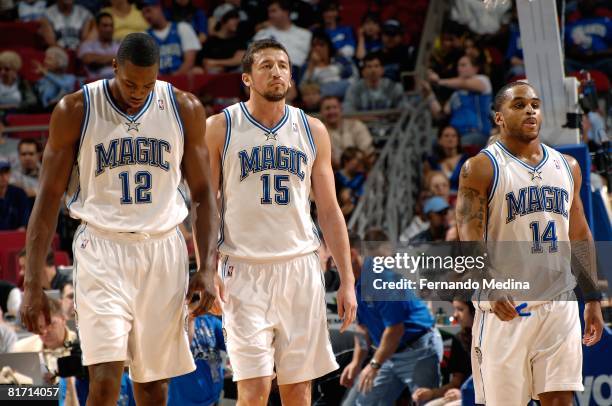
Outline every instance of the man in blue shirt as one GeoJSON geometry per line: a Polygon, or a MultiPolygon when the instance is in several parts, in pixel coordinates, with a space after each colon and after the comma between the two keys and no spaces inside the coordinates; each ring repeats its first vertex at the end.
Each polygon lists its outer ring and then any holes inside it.
{"type": "Polygon", "coordinates": [[[0,230],[25,230],[30,214],[28,198],[25,192],[20,188],[9,184],[11,166],[8,161],[0,161],[0,230]]]}
{"type": "Polygon", "coordinates": [[[217,403],[223,390],[224,374],[223,362],[219,351],[226,351],[220,318],[207,314],[190,320],[189,333],[191,340],[190,348],[196,364],[196,370],[188,374],[172,378],[170,382],[168,394],[168,405],[187,406],[209,406],[217,403]]]}
{"type": "MultiPolygon", "coordinates": [[[[370,405],[392,404],[407,386],[412,391],[421,386],[438,387],[440,379],[439,365],[442,358],[443,345],[439,332],[433,328],[434,320],[425,304],[410,291],[395,291],[384,297],[370,297],[367,284],[373,281],[373,259],[368,257],[364,264],[363,271],[357,270],[355,277],[358,308],[357,315],[359,328],[365,332],[368,340],[376,349],[368,364],[362,370],[362,364],[368,352],[356,338],[353,360],[343,371],[340,384],[352,388],[344,404],[370,405]]],[[[385,237],[383,231],[367,232],[365,241],[384,241],[385,237]]],[[[397,275],[386,270],[375,276],[386,280],[396,279],[397,275]]]]}

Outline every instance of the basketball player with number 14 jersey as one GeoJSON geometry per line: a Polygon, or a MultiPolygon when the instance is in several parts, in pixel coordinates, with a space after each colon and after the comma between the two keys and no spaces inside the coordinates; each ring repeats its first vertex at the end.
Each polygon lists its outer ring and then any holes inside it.
{"type": "Polygon", "coordinates": [[[477,293],[472,345],[472,367],[477,403],[489,405],[525,405],[532,399],[539,399],[542,405],[573,405],[573,391],[582,391],[582,354],[578,305],[573,293],[577,278],[586,300],[584,344],[593,345],[601,338],[603,323],[596,283],[597,278],[593,242],[584,214],[580,197],[581,170],[575,160],[541,143],[538,137],[541,120],[540,101],[533,87],[523,82],[513,82],[502,88],[495,98],[495,120],[500,129],[500,139],[466,162],[461,173],[456,212],[460,241],[482,241],[480,255],[488,255],[490,262],[489,272],[501,277],[520,275],[521,281],[532,281],[528,293],[489,290],[477,293]],[[513,301],[520,294],[528,295],[524,303],[513,301]]]}

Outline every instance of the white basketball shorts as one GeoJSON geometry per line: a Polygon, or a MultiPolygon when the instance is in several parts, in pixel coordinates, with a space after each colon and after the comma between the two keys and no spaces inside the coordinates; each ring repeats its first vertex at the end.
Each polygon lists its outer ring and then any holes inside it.
{"type": "Polygon", "coordinates": [[[151,235],[140,233],[120,233],[104,231],[85,224],[78,228],[73,245],[74,261],[75,307],[84,365],[88,365],[116,361],[128,361],[131,379],[136,382],[149,382],[189,373],[196,368],[190,351],[187,333],[187,308],[185,300],[188,283],[188,261],[186,244],[178,228],[161,234],[151,235]]]}
{"type": "Polygon", "coordinates": [[[523,311],[532,312],[530,317],[517,317],[510,321],[501,321],[494,313],[477,308],[474,320],[471,359],[476,398],[476,403],[490,405],[526,405],[530,399],[539,399],[538,394],[556,391],[582,391],[582,359],[581,334],[577,301],[571,300],[557,300],[538,305],[523,311]]]}
{"type": "Polygon", "coordinates": [[[273,376],[275,370],[279,385],[296,383],[311,380],[338,369],[329,339],[327,327],[324,280],[318,256],[314,253],[281,262],[271,263],[251,263],[225,256],[221,257],[219,272],[225,286],[225,301],[222,305],[224,334],[226,338],[226,346],[236,381],[259,377],[273,376]]]}

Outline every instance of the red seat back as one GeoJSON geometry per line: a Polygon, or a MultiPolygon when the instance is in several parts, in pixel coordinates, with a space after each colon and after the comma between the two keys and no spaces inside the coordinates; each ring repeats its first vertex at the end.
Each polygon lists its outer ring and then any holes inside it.
{"type": "MultiPolygon", "coordinates": [[[[6,117],[6,122],[9,127],[14,126],[48,126],[50,121],[51,114],[47,113],[40,114],[8,114],[6,117]]],[[[33,138],[48,137],[48,129],[45,130],[35,131],[22,131],[11,133],[11,138],[33,138]]]]}
{"type": "Polygon", "coordinates": [[[3,35],[0,35],[0,48],[13,48],[18,47],[33,48],[43,50],[47,47],[42,37],[38,34],[40,27],[40,23],[36,21],[34,22],[18,22],[0,22],[0,31],[3,35]]]}

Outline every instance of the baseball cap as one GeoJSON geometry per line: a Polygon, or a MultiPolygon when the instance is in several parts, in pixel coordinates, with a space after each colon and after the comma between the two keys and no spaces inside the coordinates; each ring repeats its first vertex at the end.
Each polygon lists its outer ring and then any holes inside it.
{"type": "Polygon", "coordinates": [[[447,201],[443,198],[438,196],[430,197],[425,203],[423,213],[427,214],[431,212],[440,212],[449,208],[450,207],[447,201]]]}
{"type": "Polygon", "coordinates": [[[389,19],[384,22],[382,26],[382,30],[383,34],[394,35],[398,35],[402,34],[402,26],[400,22],[398,20],[394,19],[389,19]]]}
{"type": "Polygon", "coordinates": [[[11,167],[10,162],[2,160],[0,160],[0,170],[4,170],[12,168],[11,167]]]}

